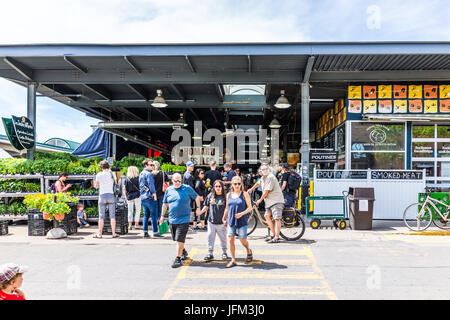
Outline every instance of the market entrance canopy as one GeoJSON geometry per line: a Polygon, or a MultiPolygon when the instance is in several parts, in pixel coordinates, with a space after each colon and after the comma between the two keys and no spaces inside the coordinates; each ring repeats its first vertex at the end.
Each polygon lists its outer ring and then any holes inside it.
{"type": "MultiPolygon", "coordinates": [[[[196,120],[204,120],[204,127],[225,130],[225,124],[268,126],[275,116],[284,125],[299,117],[302,95],[300,84],[307,81],[311,86],[309,91],[310,103],[309,116],[311,123],[333,105],[333,99],[346,98],[347,84],[361,82],[418,81],[438,82],[450,80],[450,42],[356,42],[352,43],[224,43],[202,44],[68,44],[0,45],[0,76],[25,86],[29,83],[38,83],[37,92],[103,121],[176,121],[182,113],[187,124],[192,124],[196,120]],[[264,95],[227,95],[223,87],[228,84],[266,85],[264,95]],[[291,107],[284,109],[273,108],[282,90],[291,107]],[[168,106],[162,109],[151,107],[159,89],[168,106]]],[[[127,129],[126,133],[154,144],[170,145],[171,128],[149,128],[142,129],[127,129]]],[[[295,128],[289,132],[295,134],[295,128]]]]}

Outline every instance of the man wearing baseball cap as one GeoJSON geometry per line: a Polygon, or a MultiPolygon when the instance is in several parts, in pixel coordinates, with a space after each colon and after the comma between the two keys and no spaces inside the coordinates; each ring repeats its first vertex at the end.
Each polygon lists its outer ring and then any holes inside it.
{"type": "Polygon", "coordinates": [[[8,263],[0,266],[0,300],[25,300],[25,296],[23,292],[19,289],[22,285],[23,281],[22,274],[27,271],[28,271],[28,267],[24,266],[20,266],[12,263],[8,263]]]}

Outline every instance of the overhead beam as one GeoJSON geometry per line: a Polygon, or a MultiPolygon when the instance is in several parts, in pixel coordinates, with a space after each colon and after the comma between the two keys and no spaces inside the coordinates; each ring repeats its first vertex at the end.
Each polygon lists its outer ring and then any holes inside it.
{"type": "Polygon", "coordinates": [[[221,84],[216,84],[215,86],[217,94],[221,102],[222,101],[224,100],[224,94],[223,89],[221,84]]]}
{"type": "Polygon", "coordinates": [[[186,99],[186,97],[183,89],[178,85],[174,84],[170,84],[170,86],[175,92],[178,97],[184,102],[186,99]]]}
{"type": "Polygon", "coordinates": [[[170,121],[172,120],[168,115],[161,110],[159,109],[161,108],[153,108],[153,110],[155,110],[159,113],[165,118],[170,121]]]}
{"type": "MultiPolygon", "coordinates": [[[[140,74],[134,73],[128,73],[124,79],[120,72],[112,70],[91,70],[88,74],[81,73],[75,77],[72,70],[33,70],[34,81],[41,83],[70,83],[74,84],[81,83],[123,84],[170,84],[170,83],[183,84],[264,84],[268,82],[273,83],[287,83],[300,82],[303,80],[302,73],[297,70],[285,71],[280,70],[267,72],[265,71],[254,71],[250,73],[246,71],[242,71],[204,72],[188,72],[184,71],[167,73],[159,71],[155,72],[144,71],[140,74]]],[[[0,70],[0,77],[8,77],[15,76],[6,70],[0,70]]]]}
{"type": "Polygon", "coordinates": [[[303,82],[308,82],[310,78],[311,72],[314,64],[315,58],[314,56],[310,56],[307,61],[307,63],[305,67],[305,71],[303,79],[303,82]]]}
{"type": "Polygon", "coordinates": [[[78,63],[76,62],[71,58],[65,55],[63,57],[66,62],[78,70],[86,74],[88,73],[88,69],[82,66],[78,63]]]}
{"type": "Polygon", "coordinates": [[[33,81],[33,70],[30,68],[12,58],[9,57],[5,57],[4,59],[3,57],[3,61],[11,67],[18,73],[26,79],[26,80],[33,81]]]}
{"type": "Polygon", "coordinates": [[[142,98],[147,101],[149,100],[149,96],[148,92],[146,92],[143,88],[138,85],[134,84],[126,84],[132,91],[142,98]]]}
{"type": "Polygon", "coordinates": [[[345,71],[311,72],[310,82],[385,82],[406,81],[448,81],[450,78],[450,70],[432,70],[430,71],[353,71],[349,72],[345,71]]]}
{"type": "Polygon", "coordinates": [[[138,67],[135,63],[135,62],[132,61],[130,57],[126,56],[123,57],[126,62],[131,66],[131,68],[139,74],[143,71],[139,68],[138,67]]]}
{"type": "Polygon", "coordinates": [[[196,73],[196,70],[194,66],[193,65],[193,64],[188,55],[185,55],[185,58],[192,73],[196,73]]]}
{"type": "Polygon", "coordinates": [[[83,86],[87,88],[96,94],[109,101],[113,100],[112,99],[112,95],[110,92],[100,85],[88,84],[83,84],[83,86]]]}

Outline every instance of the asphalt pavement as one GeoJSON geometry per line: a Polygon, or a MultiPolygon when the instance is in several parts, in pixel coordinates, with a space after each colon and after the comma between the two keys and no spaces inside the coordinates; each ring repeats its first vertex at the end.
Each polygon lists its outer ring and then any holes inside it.
{"type": "Polygon", "coordinates": [[[299,241],[268,244],[263,239],[268,230],[260,227],[249,238],[255,261],[245,264],[245,249],[237,242],[238,267],[225,269],[226,262],[221,260],[221,253],[218,238],[216,242],[215,260],[206,263],[203,259],[207,252],[207,233],[200,231],[188,234],[186,245],[190,258],[183,267],[175,269],[170,268],[176,254],[176,247],[168,232],[163,239],[143,239],[141,230],[133,230],[115,240],[106,234],[103,239],[93,239],[96,228],[80,229],[78,233],[61,240],[49,240],[43,237],[28,237],[26,225],[10,226],[10,234],[0,237],[0,263],[11,262],[28,265],[31,270],[24,275],[23,289],[28,299],[82,299],[93,300],[102,299],[203,300],[216,299],[220,300],[237,299],[241,300],[314,299],[440,299],[448,297],[450,293],[448,283],[450,271],[450,238],[447,232],[433,233],[436,229],[422,235],[414,235],[407,230],[400,221],[374,221],[373,230],[363,231],[333,229],[330,223],[325,223],[323,228],[315,230],[308,227],[303,237],[299,241]]]}

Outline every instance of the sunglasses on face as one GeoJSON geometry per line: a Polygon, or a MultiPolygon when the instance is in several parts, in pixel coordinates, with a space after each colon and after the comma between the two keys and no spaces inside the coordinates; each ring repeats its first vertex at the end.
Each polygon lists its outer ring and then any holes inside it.
{"type": "Polygon", "coordinates": [[[239,185],[240,186],[242,184],[238,183],[233,183],[233,185],[237,185],[235,186],[239,185]]]}
{"type": "Polygon", "coordinates": [[[174,183],[181,183],[181,180],[173,180],[174,183]]]}
{"type": "Polygon", "coordinates": [[[213,187],[217,188],[222,188],[222,186],[220,185],[217,185],[213,187]]]}

